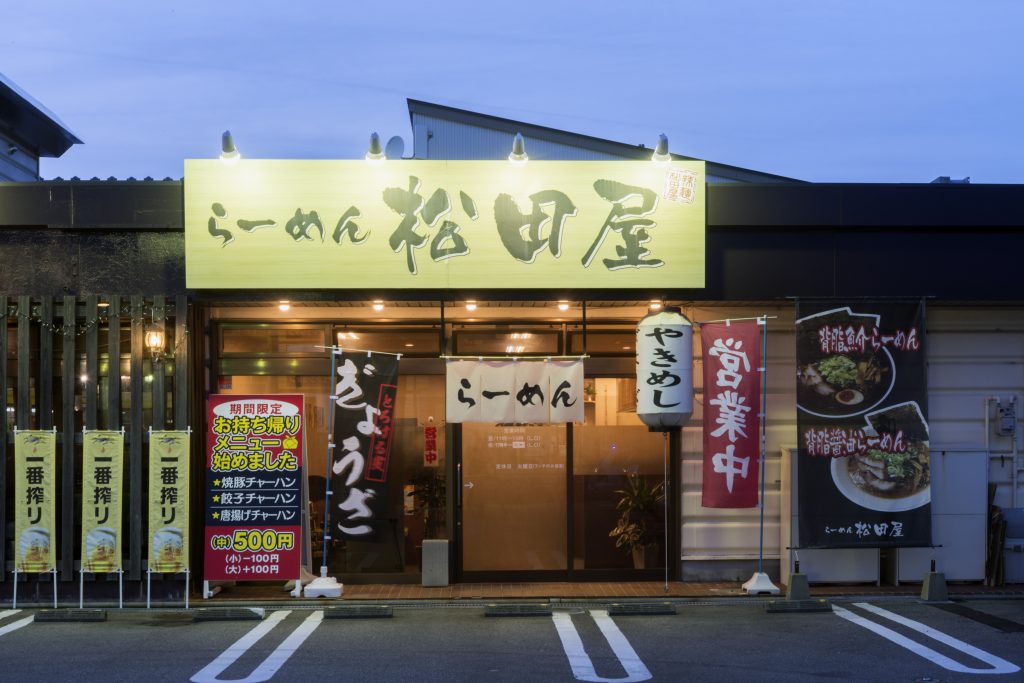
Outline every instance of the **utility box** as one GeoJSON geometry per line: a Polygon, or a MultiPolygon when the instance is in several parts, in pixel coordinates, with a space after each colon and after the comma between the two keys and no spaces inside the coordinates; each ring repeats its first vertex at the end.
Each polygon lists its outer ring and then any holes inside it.
{"type": "Polygon", "coordinates": [[[1005,583],[1024,583],[1024,508],[1009,508],[1002,511],[1007,524],[1004,547],[1005,583]]]}
{"type": "Polygon", "coordinates": [[[422,577],[421,582],[422,586],[449,586],[449,540],[438,540],[432,539],[423,541],[422,552],[422,577]]]}

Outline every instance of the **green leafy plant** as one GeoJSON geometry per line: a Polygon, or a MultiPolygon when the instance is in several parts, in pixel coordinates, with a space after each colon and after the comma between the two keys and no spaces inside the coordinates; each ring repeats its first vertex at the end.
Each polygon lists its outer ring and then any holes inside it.
{"type": "Polygon", "coordinates": [[[621,511],[621,515],[615,528],[608,535],[616,539],[616,547],[624,549],[629,552],[656,544],[659,539],[659,533],[655,526],[661,512],[664,499],[664,482],[653,484],[634,471],[627,476],[627,488],[615,492],[621,496],[615,508],[621,511]]]}
{"type": "Polygon", "coordinates": [[[444,524],[446,500],[446,480],[444,475],[435,468],[425,468],[409,481],[415,487],[406,494],[412,496],[415,502],[415,512],[424,514],[424,536],[431,539],[440,537],[440,532],[444,524]]]}

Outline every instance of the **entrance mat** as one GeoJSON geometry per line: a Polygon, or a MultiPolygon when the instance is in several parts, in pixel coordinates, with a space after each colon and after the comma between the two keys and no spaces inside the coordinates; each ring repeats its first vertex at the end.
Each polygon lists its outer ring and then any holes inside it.
{"type": "Polygon", "coordinates": [[[101,609],[72,609],[55,609],[41,610],[36,613],[33,622],[101,622],[106,620],[106,611],[101,609]]]}
{"type": "Polygon", "coordinates": [[[549,603],[504,604],[496,603],[485,605],[485,616],[490,617],[517,617],[540,616],[552,616],[552,609],[549,603]]]}

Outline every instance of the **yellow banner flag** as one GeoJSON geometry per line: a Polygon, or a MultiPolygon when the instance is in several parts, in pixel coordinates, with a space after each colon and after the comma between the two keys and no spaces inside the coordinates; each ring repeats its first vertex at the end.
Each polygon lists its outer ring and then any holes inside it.
{"type": "Polygon", "coordinates": [[[15,566],[18,572],[49,572],[55,568],[55,555],[56,531],[54,522],[55,478],[55,455],[56,435],[54,431],[20,430],[15,433],[15,566]]]}
{"type": "Polygon", "coordinates": [[[123,497],[123,455],[124,437],[121,431],[86,431],[83,440],[83,472],[81,565],[84,572],[97,573],[115,572],[121,568],[122,503],[123,497]]]}
{"type": "Polygon", "coordinates": [[[189,566],[188,547],[189,454],[190,434],[186,431],[152,431],[150,437],[149,484],[149,567],[152,572],[175,573],[186,571],[189,566]]]}

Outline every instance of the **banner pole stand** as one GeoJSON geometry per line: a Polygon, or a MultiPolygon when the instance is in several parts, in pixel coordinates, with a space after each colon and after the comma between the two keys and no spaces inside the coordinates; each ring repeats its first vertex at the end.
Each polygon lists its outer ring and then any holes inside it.
{"type": "Polygon", "coordinates": [[[760,595],[764,594],[775,595],[780,594],[780,589],[773,584],[769,576],[764,572],[763,563],[764,536],[765,491],[766,420],[767,408],[766,396],[767,392],[767,336],[768,332],[766,316],[761,316],[757,318],[758,327],[763,327],[761,357],[761,367],[757,368],[761,375],[761,406],[759,414],[761,428],[759,456],[760,492],[759,506],[760,510],[758,570],[752,577],[742,585],[742,589],[749,595],[760,595]]]}
{"type": "Polygon", "coordinates": [[[331,500],[331,474],[333,450],[335,446],[334,439],[334,422],[337,398],[332,388],[336,380],[337,366],[336,354],[344,350],[337,347],[323,347],[329,349],[331,356],[331,372],[328,386],[330,406],[329,417],[329,428],[327,449],[324,506],[323,550],[319,577],[307,584],[304,589],[301,585],[301,580],[296,582],[296,591],[304,591],[305,597],[317,597],[340,598],[344,590],[343,585],[334,578],[328,576],[328,541],[331,537],[329,524],[331,500]]]}
{"type": "Polygon", "coordinates": [[[147,566],[146,593],[146,608],[150,610],[151,604],[151,578],[152,570],[147,566]]]}
{"type": "Polygon", "coordinates": [[[669,431],[663,432],[663,454],[664,474],[663,497],[664,515],[663,513],[664,525],[664,541],[665,569],[664,592],[667,594],[669,590],[669,564],[668,531],[669,527],[668,510],[668,501],[669,489],[668,478],[669,436],[669,431]]]}
{"type": "Polygon", "coordinates": [[[79,572],[80,578],[80,582],[79,609],[84,609],[84,568],[80,567],[79,572]]]}

